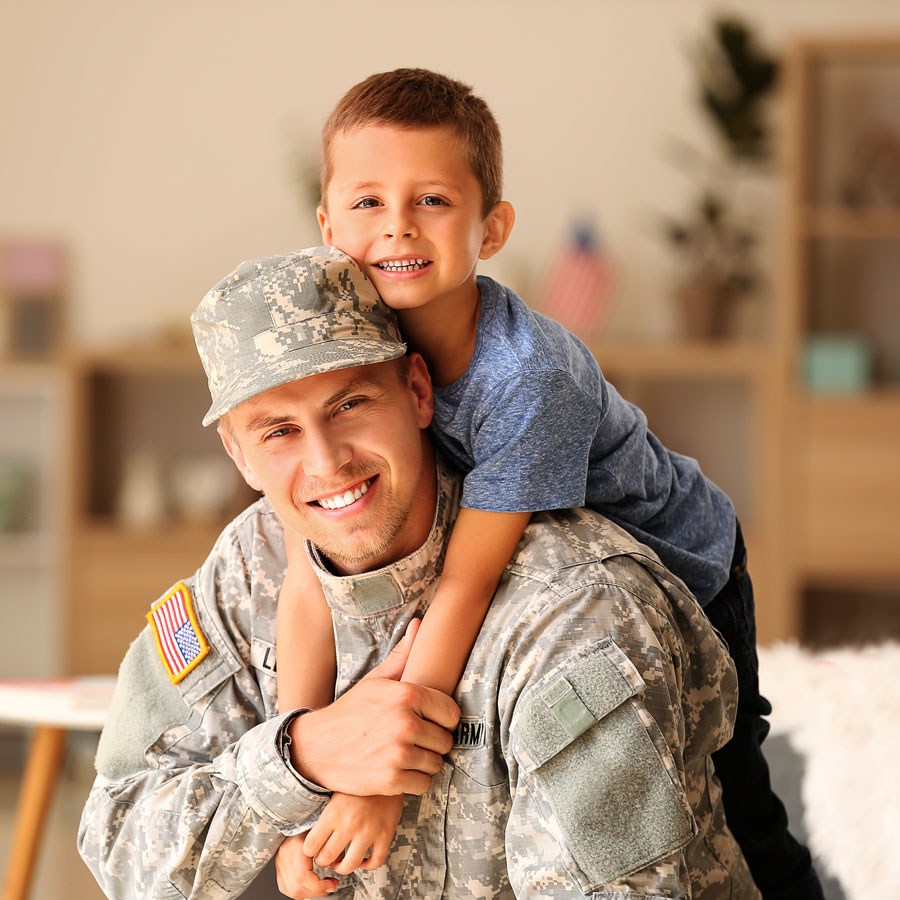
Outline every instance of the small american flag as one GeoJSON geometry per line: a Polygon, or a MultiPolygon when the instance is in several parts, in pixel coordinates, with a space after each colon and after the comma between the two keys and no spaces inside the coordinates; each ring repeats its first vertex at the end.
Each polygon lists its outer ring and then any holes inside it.
{"type": "Polygon", "coordinates": [[[584,225],[575,229],[574,238],[551,265],[543,283],[540,308],[542,312],[559,322],[563,327],[581,337],[586,338],[597,333],[605,323],[609,310],[613,279],[612,268],[602,252],[598,248],[590,229],[584,225]]]}
{"type": "Polygon", "coordinates": [[[179,582],[152,608],[147,617],[153,631],[159,653],[173,684],[177,683],[199,664],[209,651],[209,647],[199,626],[193,607],[189,589],[183,582],[179,582]]]}

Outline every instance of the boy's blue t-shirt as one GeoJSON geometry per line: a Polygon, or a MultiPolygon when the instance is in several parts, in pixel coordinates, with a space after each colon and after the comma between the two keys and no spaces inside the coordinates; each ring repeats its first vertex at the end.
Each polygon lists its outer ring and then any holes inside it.
{"type": "Polygon", "coordinates": [[[434,438],[447,454],[467,473],[461,505],[474,509],[513,512],[589,506],[609,517],[657,552],[663,562],[687,584],[702,605],[708,602],[727,583],[735,538],[735,514],[728,496],[703,475],[696,460],[667,450],[652,433],[641,410],[623,399],[604,378],[599,365],[584,344],[553,320],[530,309],[515,293],[487,277],[478,276],[481,304],[474,353],[465,373],[453,383],[435,390],[434,438]]]}

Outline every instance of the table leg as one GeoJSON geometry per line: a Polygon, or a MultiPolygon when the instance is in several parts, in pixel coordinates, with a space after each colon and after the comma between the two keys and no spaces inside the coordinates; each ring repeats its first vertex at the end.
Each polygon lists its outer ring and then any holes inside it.
{"type": "Polygon", "coordinates": [[[8,865],[2,896],[2,900],[26,900],[32,877],[47,813],[58,778],[67,735],[66,729],[47,726],[37,726],[34,731],[18,801],[8,865]]]}

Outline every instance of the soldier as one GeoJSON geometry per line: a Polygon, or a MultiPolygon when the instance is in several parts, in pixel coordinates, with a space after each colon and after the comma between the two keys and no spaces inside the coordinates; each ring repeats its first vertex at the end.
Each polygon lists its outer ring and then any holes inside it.
{"type": "Polygon", "coordinates": [[[218,422],[224,444],[248,483],[266,495],[229,524],[201,569],[162,596],[123,662],[110,718],[98,747],[96,779],[79,829],[79,849],[109,898],[230,897],[241,894],[275,853],[280,889],[289,896],[560,899],[588,894],[712,898],[759,896],[725,821],[709,756],[730,737],[736,706],[736,674],[727,652],[695,600],[650,550],[595,512],[579,509],[535,514],[501,580],[454,697],[398,680],[420,617],[434,595],[450,530],[459,509],[461,477],[434,451],[426,430],[432,414],[431,384],[421,356],[406,354],[394,317],[350,258],[329,247],[245,263],[209,292],[191,318],[213,401],[203,423],[218,422]],[[301,533],[332,612],[337,650],[337,701],[323,709],[279,713],[274,678],[276,601],[284,568],[283,529],[301,533]],[[333,790],[359,796],[404,795],[402,816],[386,861],[374,856],[346,876],[313,871],[301,842],[333,790]]]}

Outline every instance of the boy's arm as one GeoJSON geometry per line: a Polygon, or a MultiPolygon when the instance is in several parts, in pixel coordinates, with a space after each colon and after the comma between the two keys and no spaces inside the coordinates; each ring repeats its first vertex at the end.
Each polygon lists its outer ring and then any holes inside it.
{"type": "Polygon", "coordinates": [[[438,589],[419,630],[402,676],[403,680],[434,688],[452,696],[462,673],[502,573],[512,555],[531,516],[530,512],[502,513],[462,508],[453,528],[438,589]]]}
{"type": "Polygon", "coordinates": [[[278,599],[276,643],[278,699],[279,711],[283,713],[300,708],[318,709],[333,702],[336,671],[334,637],[331,612],[320,585],[307,556],[304,539],[292,529],[285,527],[285,544],[288,566],[278,599]]]}
{"type": "MultiPolygon", "coordinates": [[[[462,508],[451,534],[441,580],[433,601],[419,628],[403,673],[403,679],[453,695],[499,580],[530,518],[530,513],[497,513],[462,508]]],[[[336,793],[303,843],[302,853],[315,857],[318,865],[333,868],[338,874],[348,874],[357,868],[374,869],[386,860],[391,841],[402,811],[402,797],[359,797],[336,793]],[[339,863],[335,861],[345,847],[347,852],[339,863]],[[371,855],[364,859],[371,847],[371,855]]],[[[279,610],[279,639],[281,635],[281,610],[279,610]]],[[[282,675],[279,670],[279,690],[282,675]]]]}

